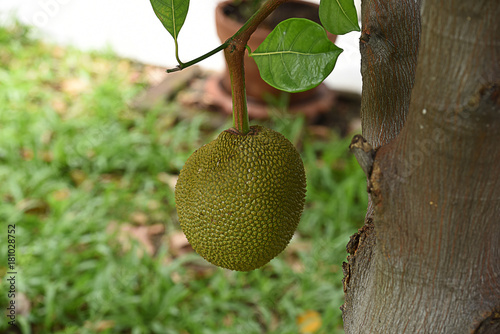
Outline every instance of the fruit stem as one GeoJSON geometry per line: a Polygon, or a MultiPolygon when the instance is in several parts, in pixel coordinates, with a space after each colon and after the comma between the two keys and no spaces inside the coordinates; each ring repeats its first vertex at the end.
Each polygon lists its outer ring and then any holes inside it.
{"type": "Polygon", "coordinates": [[[250,131],[247,106],[245,85],[244,64],[244,52],[238,52],[234,44],[230,44],[224,51],[225,58],[227,63],[231,82],[232,103],[233,113],[233,127],[242,134],[246,134],[250,131]]]}
{"type": "Polygon", "coordinates": [[[249,126],[249,122],[245,87],[244,64],[244,56],[247,44],[250,37],[257,28],[260,23],[281,4],[290,0],[267,0],[241,28],[230,38],[226,42],[229,46],[224,49],[224,53],[230,75],[231,83],[233,111],[233,125],[236,130],[243,134],[247,134],[250,130],[249,126]]]}

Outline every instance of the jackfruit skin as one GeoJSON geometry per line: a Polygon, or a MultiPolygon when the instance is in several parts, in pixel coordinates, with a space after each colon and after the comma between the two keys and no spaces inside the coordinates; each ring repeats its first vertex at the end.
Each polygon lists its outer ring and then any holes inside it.
{"type": "Polygon", "coordinates": [[[196,150],[188,159],[181,171],[175,189],[176,206],[181,227],[191,245],[197,253],[213,264],[228,269],[242,271],[250,271],[261,267],[283,251],[291,239],[299,223],[304,206],[306,189],[306,178],[303,164],[299,154],[291,142],[278,132],[259,126],[252,126],[248,135],[243,135],[232,129],[223,132],[213,141],[196,150]]]}

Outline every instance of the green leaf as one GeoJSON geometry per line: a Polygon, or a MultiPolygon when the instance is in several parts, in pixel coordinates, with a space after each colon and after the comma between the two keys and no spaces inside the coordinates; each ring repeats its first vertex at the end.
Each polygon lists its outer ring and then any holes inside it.
{"type": "Polygon", "coordinates": [[[313,88],[321,83],[332,71],[338,57],[343,50],[334,45],[327,37],[325,30],[318,24],[309,20],[300,18],[291,18],[280,23],[251,55],[257,63],[261,76],[267,83],[278,89],[289,92],[300,92],[313,88]]]}
{"type": "Polygon", "coordinates": [[[354,0],[321,0],[319,11],[319,16],[322,24],[330,33],[338,35],[342,35],[352,31],[360,31],[354,0]]]}
{"type": "Polygon", "coordinates": [[[156,15],[163,25],[176,41],[180,30],[184,23],[186,18],[189,6],[189,0],[150,0],[151,4],[156,15]]]}

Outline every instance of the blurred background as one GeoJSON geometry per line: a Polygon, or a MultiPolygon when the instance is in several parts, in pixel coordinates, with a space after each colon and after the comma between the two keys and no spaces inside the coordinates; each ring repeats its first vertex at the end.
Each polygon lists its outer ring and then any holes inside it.
{"type": "MultiPolygon", "coordinates": [[[[345,245],[362,224],[367,202],[365,176],[347,149],[352,134],[359,131],[359,96],[361,86],[357,32],[338,37],[335,43],[344,50],[320,94],[308,99],[314,103],[292,105],[290,94],[269,95],[257,104],[251,123],[264,125],[283,133],[298,149],[304,161],[308,182],[306,207],[298,231],[285,251],[263,268],[245,274],[214,267],[193,252],[179,228],[173,194],[178,173],[191,153],[233,124],[218,95],[207,86],[217,87],[225,70],[221,53],[190,69],[167,76],[165,68],[176,66],[173,40],[155,16],[149,1],[1,0],[0,9],[0,243],[3,253],[7,253],[7,226],[16,224],[16,329],[8,324],[9,318],[0,316],[0,332],[11,333],[343,333],[340,307],[343,303],[342,262],[346,257],[345,245]]],[[[179,37],[181,60],[191,60],[219,45],[214,12],[219,1],[191,0],[189,15],[179,37]]],[[[0,306],[8,305],[7,261],[0,261],[0,306]]]]}
{"type": "MultiPolygon", "coordinates": [[[[89,0],[84,1],[66,0],[1,0],[0,5],[0,16],[4,19],[15,15],[22,23],[36,27],[39,34],[45,39],[63,45],[71,45],[83,50],[101,50],[105,48],[111,49],[118,55],[145,63],[168,67],[174,67],[177,63],[175,59],[173,39],[155,16],[149,1],[89,0]]],[[[180,58],[184,61],[193,59],[217,47],[220,43],[217,35],[215,23],[215,9],[220,0],[191,0],[188,15],[179,35],[180,58]],[[203,29],[199,29],[199,23],[203,23],[203,29]]],[[[338,37],[336,45],[344,50],[332,74],[325,82],[331,87],[361,93],[361,83],[359,45],[359,32],[354,32],[338,37]]],[[[221,71],[225,66],[222,53],[200,62],[203,68],[221,71]]],[[[360,1],[355,1],[359,14],[360,1]]],[[[307,1],[319,4],[319,0],[307,1]]]]}

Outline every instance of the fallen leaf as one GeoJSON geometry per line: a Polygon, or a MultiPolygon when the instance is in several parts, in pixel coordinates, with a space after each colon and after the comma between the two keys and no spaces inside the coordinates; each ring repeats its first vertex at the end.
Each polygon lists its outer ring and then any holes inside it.
{"type": "Polygon", "coordinates": [[[88,320],[84,322],[84,327],[88,330],[90,330],[97,333],[102,332],[115,327],[116,325],[115,321],[113,320],[103,320],[96,322],[98,323],[93,323],[88,320]]]}
{"type": "Polygon", "coordinates": [[[43,161],[48,163],[52,162],[53,158],[53,153],[50,151],[41,151],[40,154],[43,161]]]}
{"type": "Polygon", "coordinates": [[[230,313],[224,316],[223,321],[222,321],[225,327],[231,327],[234,321],[234,314],[230,313]]]}
{"type": "Polygon", "coordinates": [[[159,173],[158,173],[157,177],[159,181],[163,183],[168,185],[172,190],[175,190],[175,187],[178,177],[177,175],[168,174],[163,172],[159,173]]]}
{"type": "Polygon", "coordinates": [[[59,98],[55,98],[50,103],[52,107],[56,112],[58,114],[62,117],[65,113],[66,114],[68,107],[66,103],[61,99],[59,98]]]}
{"type": "Polygon", "coordinates": [[[66,188],[65,188],[54,191],[52,194],[53,198],[57,201],[62,201],[66,199],[70,196],[70,190],[66,188]]]}
{"type": "Polygon", "coordinates": [[[159,210],[152,213],[151,214],[151,218],[153,222],[164,222],[168,220],[166,212],[167,211],[159,210]]]}
{"type": "Polygon", "coordinates": [[[170,277],[173,283],[177,284],[182,283],[182,276],[176,271],[175,271],[170,274],[170,277]]]}
{"type": "Polygon", "coordinates": [[[278,316],[275,312],[272,312],[271,315],[271,323],[269,326],[270,330],[274,332],[278,329],[280,324],[280,320],[278,316]]]}
{"type": "Polygon", "coordinates": [[[76,186],[80,186],[87,178],[87,175],[81,170],[76,169],[70,171],[70,176],[76,186]]]}
{"type": "Polygon", "coordinates": [[[128,76],[128,83],[133,84],[139,82],[139,81],[141,78],[141,72],[136,70],[136,71],[131,72],[128,76]]]}
{"type": "Polygon", "coordinates": [[[141,212],[133,212],[130,216],[131,221],[134,223],[138,225],[146,225],[146,224],[148,221],[148,217],[145,213],[141,212]]]}
{"type": "Polygon", "coordinates": [[[156,224],[148,226],[148,232],[151,236],[155,236],[161,234],[163,235],[165,232],[165,226],[162,224],[156,224]]]}
{"type": "Polygon", "coordinates": [[[156,210],[160,208],[161,207],[161,203],[159,201],[155,200],[150,200],[147,202],[147,206],[149,210],[156,210]]]}
{"type": "Polygon", "coordinates": [[[309,242],[301,241],[297,241],[293,240],[288,246],[285,251],[285,260],[291,268],[295,273],[303,273],[306,268],[299,255],[299,253],[304,252],[309,252],[313,246],[309,242]]]}
{"type": "Polygon", "coordinates": [[[326,140],[330,139],[332,132],[331,128],[327,126],[319,125],[312,125],[308,126],[308,129],[311,134],[317,138],[322,140],[326,140]]]}
{"type": "Polygon", "coordinates": [[[199,257],[199,259],[195,261],[190,261],[185,264],[186,269],[186,273],[185,282],[189,282],[191,280],[195,280],[206,279],[210,278],[214,274],[218,267],[210,263],[199,257]]]}
{"type": "Polygon", "coordinates": [[[130,72],[131,68],[131,66],[130,61],[125,60],[121,60],[118,65],[118,71],[121,73],[126,73],[130,72]]]}
{"type": "Polygon", "coordinates": [[[16,293],[16,301],[15,299],[16,305],[16,311],[17,315],[21,315],[26,317],[29,316],[31,309],[31,303],[27,296],[23,293],[22,292],[20,293],[16,293]]]}
{"type": "Polygon", "coordinates": [[[123,177],[122,175],[107,173],[106,174],[102,174],[100,177],[101,182],[104,183],[112,183],[119,184],[123,177]]]}
{"type": "Polygon", "coordinates": [[[66,54],[66,50],[63,48],[59,46],[54,46],[52,50],[52,56],[55,58],[60,59],[64,58],[65,54],[66,54]]]}
{"type": "Polygon", "coordinates": [[[154,86],[158,84],[164,80],[167,75],[164,68],[162,68],[154,66],[145,66],[144,70],[146,78],[147,82],[148,81],[149,85],[154,86]]]}
{"type": "Polygon", "coordinates": [[[21,211],[27,214],[38,215],[38,216],[46,214],[49,210],[49,206],[48,203],[42,200],[36,199],[29,199],[27,198],[22,200],[16,204],[16,208],[20,211],[21,211]]]}
{"type": "MultiPolygon", "coordinates": [[[[186,268],[186,274],[181,277],[171,277],[175,283],[174,279],[186,281],[193,279],[195,280],[204,279],[211,277],[217,269],[217,267],[206,261],[201,257],[197,257],[196,259],[184,263],[184,267],[186,268]]],[[[175,258],[194,252],[193,249],[182,231],[177,231],[169,235],[168,240],[170,254],[175,258]]]]}
{"type": "Polygon", "coordinates": [[[138,250],[138,256],[142,258],[144,249],[149,255],[153,256],[156,252],[160,244],[157,240],[165,233],[165,228],[163,224],[158,224],[146,226],[134,226],[130,224],[119,224],[113,220],[108,227],[108,233],[113,233],[117,232],[117,240],[121,245],[123,251],[129,251],[131,248],[131,240],[136,240],[144,248],[138,250]]]}
{"type": "Polygon", "coordinates": [[[194,252],[185,235],[182,231],[177,231],[169,235],[168,239],[169,243],[169,250],[171,254],[177,257],[181,256],[188,253],[194,252]]]}
{"type": "Polygon", "coordinates": [[[46,130],[48,131],[44,131],[40,137],[41,144],[48,145],[54,137],[54,131],[50,130],[46,130]]]}
{"type": "Polygon", "coordinates": [[[88,90],[90,86],[90,85],[88,81],[81,78],[69,78],[62,81],[61,85],[61,89],[63,92],[68,94],[74,96],[78,95],[88,90]]]}
{"type": "Polygon", "coordinates": [[[112,70],[112,63],[108,61],[104,60],[96,59],[98,60],[94,60],[92,66],[92,72],[96,74],[103,75],[105,75],[109,74],[112,70]]]}
{"type": "Polygon", "coordinates": [[[21,157],[26,161],[31,161],[33,159],[34,155],[34,153],[32,149],[26,148],[22,148],[20,151],[21,157]]]}
{"type": "MultiPolygon", "coordinates": [[[[9,203],[13,203],[15,198],[14,198],[12,194],[4,194],[3,197],[4,202],[9,203]]],[[[1,277],[1,273],[0,275],[1,277]]]]}
{"type": "Polygon", "coordinates": [[[321,328],[322,322],[321,315],[317,312],[313,310],[308,310],[298,316],[296,321],[299,328],[299,333],[304,334],[311,334],[317,332],[321,328]]]}

